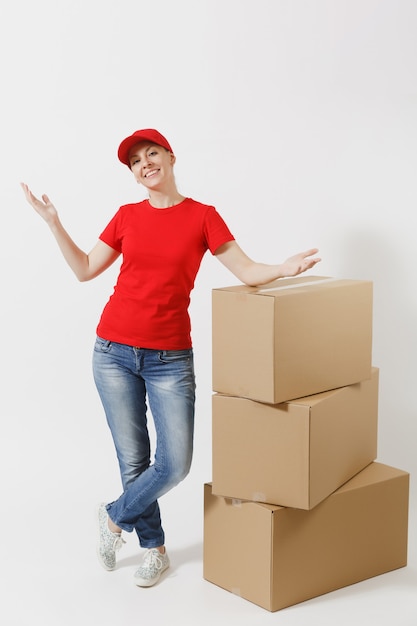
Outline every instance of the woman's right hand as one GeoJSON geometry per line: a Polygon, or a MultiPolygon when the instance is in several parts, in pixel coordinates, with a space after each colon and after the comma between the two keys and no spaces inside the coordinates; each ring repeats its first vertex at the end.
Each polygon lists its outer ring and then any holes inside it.
{"type": "Polygon", "coordinates": [[[47,195],[45,194],[42,195],[42,199],[38,199],[32,192],[29,188],[27,184],[21,182],[21,186],[25,194],[25,196],[28,202],[42,218],[46,221],[48,225],[52,225],[57,217],[57,211],[47,195]]]}
{"type": "Polygon", "coordinates": [[[120,252],[112,248],[99,239],[88,255],[76,245],[62,225],[58,217],[57,211],[47,195],[42,195],[42,199],[39,199],[33,194],[25,183],[21,183],[21,186],[29,203],[36,211],[48,224],[66,261],[80,281],[86,281],[96,277],[111,265],[119,256],[120,252]]]}

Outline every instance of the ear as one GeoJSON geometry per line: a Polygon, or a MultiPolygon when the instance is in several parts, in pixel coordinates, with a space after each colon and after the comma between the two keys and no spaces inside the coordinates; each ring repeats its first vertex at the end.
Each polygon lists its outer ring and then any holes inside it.
{"type": "Polygon", "coordinates": [[[176,158],[174,154],[172,153],[170,153],[170,159],[171,165],[174,165],[176,161],[176,158]]]}

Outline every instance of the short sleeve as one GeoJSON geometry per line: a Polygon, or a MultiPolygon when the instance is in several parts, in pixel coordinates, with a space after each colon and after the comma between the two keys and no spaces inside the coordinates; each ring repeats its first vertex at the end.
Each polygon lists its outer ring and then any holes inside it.
{"type": "Polygon", "coordinates": [[[217,249],[226,242],[234,240],[234,237],[223,219],[214,207],[210,206],[206,214],[204,228],[204,232],[208,248],[213,255],[217,249]]]}
{"type": "Polygon", "coordinates": [[[121,222],[121,209],[114,215],[114,216],[100,235],[99,239],[120,253],[122,250],[122,245],[121,222]]]}

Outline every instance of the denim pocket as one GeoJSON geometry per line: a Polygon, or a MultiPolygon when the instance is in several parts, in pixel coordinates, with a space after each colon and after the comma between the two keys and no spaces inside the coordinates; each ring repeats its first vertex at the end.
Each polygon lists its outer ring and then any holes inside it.
{"type": "Polygon", "coordinates": [[[102,352],[106,353],[110,351],[112,344],[112,342],[101,338],[97,336],[95,341],[94,350],[98,352],[102,352]]]}
{"type": "Polygon", "coordinates": [[[161,362],[166,363],[171,363],[181,361],[188,361],[192,360],[193,354],[192,347],[191,349],[179,350],[165,350],[159,351],[159,358],[161,362]]]}

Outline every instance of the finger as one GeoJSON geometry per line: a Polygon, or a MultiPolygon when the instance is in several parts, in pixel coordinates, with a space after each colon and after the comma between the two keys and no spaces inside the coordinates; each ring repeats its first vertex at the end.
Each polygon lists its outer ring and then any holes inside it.
{"type": "Polygon", "coordinates": [[[305,251],[303,254],[304,257],[311,256],[318,253],[318,248],[312,248],[312,249],[305,251]]]}
{"type": "Polygon", "coordinates": [[[21,183],[21,188],[22,186],[23,191],[28,202],[31,202],[33,197],[33,195],[29,188],[27,184],[23,183],[21,183]]]}
{"type": "Polygon", "coordinates": [[[20,185],[25,194],[28,195],[29,189],[27,184],[22,182],[21,181],[20,185]]]}

